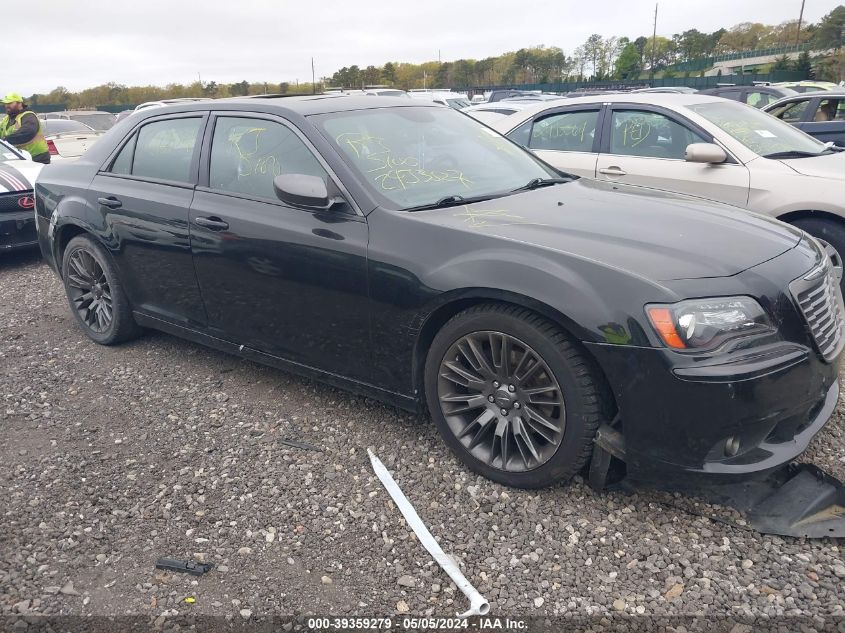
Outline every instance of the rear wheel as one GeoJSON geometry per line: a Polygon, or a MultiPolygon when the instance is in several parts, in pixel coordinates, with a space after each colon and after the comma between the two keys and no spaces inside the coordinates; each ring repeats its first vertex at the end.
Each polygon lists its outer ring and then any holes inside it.
{"type": "Polygon", "coordinates": [[[498,303],[473,307],[453,317],[436,336],[429,351],[425,370],[427,402],[434,421],[447,444],[460,459],[476,472],[501,483],[515,487],[536,488],[567,480],[582,468],[590,456],[595,432],[604,418],[600,385],[591,362],[558,326],[528,310],[498,303]]]}
{"type": "Polygon", "coordinates": [[[131,309],[109,254],[90,236],[80,235],[70,240],[64,252],[62,260],[62,276],[70,307],[77,321],[88,336],[94,341],[103,345],[111,345],[126,341],[137,336],[140,330],[133,318],[131,309]]]}
{"type": "Polygon", "coordinates": [[[840,286],[845,293],[845,280],[842,279],[843,257],[845,253],[845,225],[836,221],[822,218],[805,218],[790,222],[795,226],[805,231],[817,239],[825,249],[832,262],[840,281],[840,286]]]}

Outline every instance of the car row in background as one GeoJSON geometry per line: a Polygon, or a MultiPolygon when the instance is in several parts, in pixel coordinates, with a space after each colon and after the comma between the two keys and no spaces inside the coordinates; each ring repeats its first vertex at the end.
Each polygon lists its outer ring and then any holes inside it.
{"type": "Polygon", "coordinates": [[[43,121],[45,137],[51,157],[51,162],[58,160],[74,158],[78,157],[85,153],[89,148],[103,133],[90,127],[84,123],[75,120],[65,119],[47,119],[43,121]]]}
{"type": "Polygon", "coordinates": [[[109,112],[92,110],[68,110],[62,111],[39,114],[39,117],[46,120],[57,119],[71,120],[83,123],[89,127],[99,131],[105,131],[111,128],[117,122],[117,117],[113,114],[109,112]]]}
{"type": "Polygon", "coordinates": [[[746,103],[755,107],[761,108],[782,98],[796,94],[798,93],[790,88],[768,85],[725,85],[700,91],[700,94],[718,96],[723,98],[746,103]]]}
{"type": "Polygon", "coordinates": [[[44,165],[32,161],[30,157],[4,141],[0,140],[0,252],[22,247],[30,247],[37,244],[34,210],[35,205],[33,188],[36,177],[44,165]]]}
{"type": "Polygon", "coordinates": [[[831,142],[839,146],[845,147],[845,88],[836,87],[836,90],[806,92],[784,98],[764,107],[764,111],[786,122],[791,124],[823,142],[831,142]]]}
{"type": "Polygon", "coordinates": [[[845,152],[828,146],[764,112],[732,101],[709,95],[655,94],[634,94],[630,93],[540,103],[489,123],[496,129],[561,171],[613,183],[624,183],[688,194],[733,205],[789,222],[823,241],[830,250],[832,260],[840,267],[845,245],[845,152]]]}
{"type": "Polygon", "coordinates": [[[771,84],[776,87],[788,88],[800,93],[809,92],[813,92],[823,90],[836,90],[841,88],[843,84],[838,84],[830,82],[809,80],[803,80],[805,81],[789,82],[782,82],[771,84]]]}

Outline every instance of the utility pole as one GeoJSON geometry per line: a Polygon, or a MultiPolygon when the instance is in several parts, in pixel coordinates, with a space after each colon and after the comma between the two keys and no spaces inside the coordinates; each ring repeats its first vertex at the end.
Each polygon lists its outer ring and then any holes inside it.
{"type": "Polygon", "coordinates": [[[798,47],[800,43],[800,36],[801,28],[803,20],[803,16],[805,5],[805,0],[802,0],[797,29],[795,46],[798,47]]]}
{"type": "Polygon", "coordinates": [[[311,60],[312,74],[312,94],[316,94],[315,68],[314,65],[314,59],[312,56],[311,60]]]}
{"type": "Polygon", "coordinates": [[[658,6],[657,2],[655,6],[654,21],[652,44],[651,64],[650,75],[650,83],[653,83],[654,79],[655,70],[656,50],[656,30],[657,24],[658,6]]]}

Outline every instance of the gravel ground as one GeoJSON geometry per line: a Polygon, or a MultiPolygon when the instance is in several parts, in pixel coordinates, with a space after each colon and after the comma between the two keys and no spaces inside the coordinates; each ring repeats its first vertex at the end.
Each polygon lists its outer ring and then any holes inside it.
{"type": "MultiPolygon", "coordinates": [[[[92,344],[74,325],[59,281],[34,253],[0,257],[0,465],[0,614],[144,615],[160,624],[168,617],[189,612],[247,618],[269,614],[452,615],[467,602],[419,544],[371,470],[365,447],[373,446],[433,532],[500,616],[644,614],[655,615],[698,614],[715,617],[800,615],[822,617],[843,614],[845,555],[834,540],[810,541],[763,536],[747,529],[738,513],[680,497],[652,492],[594,494],[581,480],[544,492],[507,489],[468,472],[448,453],[430,422],[360,397],[154,332],[131,344],[109,349],[92,344]],[[215,562],[215,570],[200,578],[157,571],[153,562],[162,556],[215,562]],[[285,446],[285,438],[318,444],[320,452],[285,446]]],[[[843,406],[813,444],[806,459],[845,479],[843,406]]]]}

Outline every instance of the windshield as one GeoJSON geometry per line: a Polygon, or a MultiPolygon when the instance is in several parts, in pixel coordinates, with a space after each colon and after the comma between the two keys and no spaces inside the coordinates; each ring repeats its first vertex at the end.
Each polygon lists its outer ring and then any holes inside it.
{"type": "Polygon", "coordinates": [[[91,114],[72,114],[69,118],[75,121],[81,122],[96,130],[104,131],[109,129],[114,125],[116,116],[108,113],[93,113],[91,114]]]}
{"type": "Polygon", "coordinates": [[[57,119],[47,119],[42,122],[45,129],[45,133],[49,135],[55,134],[79,132],[90,133],[94,131],[91,127],[81,122],[73,120],[57,119]]]}
{"type": "Polygon", "coordinates": [[[550,178],[558,175],[527,152],[495,132],[466,116],[447,108],[427,107],[395,107],[332,113],[313,117],[318,127],[383,204],[391,208],[405,208],[433,204],[447,196],[471,197],[504,195],[536,178],[550,178]]]}
{"type": "Polygon", "coordinates": [[[786,123],[756,108],[728,100],[718,102],[711,102],[688,106],[687,107],[712,123],[754,152],[762,156],[787,152],[818,154],[823,153],[825,145],[786,123]]]}

